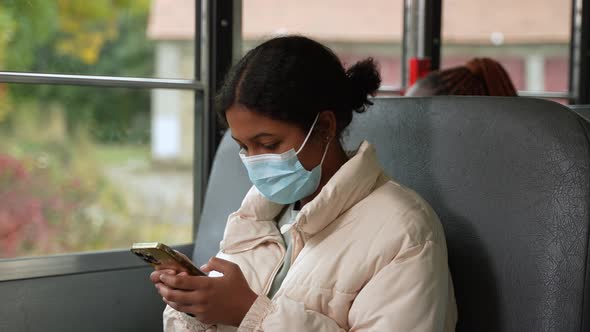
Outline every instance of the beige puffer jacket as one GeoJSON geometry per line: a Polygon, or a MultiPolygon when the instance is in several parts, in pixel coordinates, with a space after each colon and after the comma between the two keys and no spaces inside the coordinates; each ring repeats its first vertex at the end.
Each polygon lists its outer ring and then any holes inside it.
{"type": "MultiPolygon", "coordinates": [[[[285,254],[284,243],[274,220],[284,207],[268,201],[253,188],[248,192],[239,210],[229,216],[219,257],[238,263],[250,286],[259,295],[237,331],[455,331],[457,313],[452,284],[447,261],[447,250],[443,229],[434,211],[419,195],[386,177],[378,164],[374,148],[364,141],[357,152],[327,183],[316,198],[303,207],[290,230],[293,240],[293,263],[280,288],[271,301],[266,295],[285,254]]],[[[167,306],[164,312],[164,330],[168,332],[201,331],[235,331],[234,327],[206,325],[167,306]]]]}

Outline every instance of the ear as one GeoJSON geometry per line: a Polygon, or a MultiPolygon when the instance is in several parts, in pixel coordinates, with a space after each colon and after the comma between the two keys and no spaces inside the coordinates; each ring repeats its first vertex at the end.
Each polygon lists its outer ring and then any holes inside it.
{"type": "Polygon", "coordinates": [[[330,110],[320,112],[318,120],[318,134],[320,139],[327,141],[332,140],[336,137],[337,129],[337,122],[336,117],[334,112],[330,110]]]}

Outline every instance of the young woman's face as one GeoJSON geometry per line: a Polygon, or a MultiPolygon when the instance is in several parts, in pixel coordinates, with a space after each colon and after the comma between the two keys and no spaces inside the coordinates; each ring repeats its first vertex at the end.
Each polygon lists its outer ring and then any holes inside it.
{"type": "MultiPolygon", "coordinates": [[[[232,138],[244,149],[246,156],[252,156],[262,154],[279,154],[287,151],[291,149],[298,150],[305,140],[307,133],[297,126],[293,124],[282,121],[272,119],[259,113],[252,111],[241,105],[233,105],[226,113],[226,118],[232,133],[232,138]]],[[[316,125],[313,132],[304,147],[298,155],[298,159],[307,170],[311,170],[320,163],[324,151],[326,142],[318,138],[318,123],[316,125]]]]}

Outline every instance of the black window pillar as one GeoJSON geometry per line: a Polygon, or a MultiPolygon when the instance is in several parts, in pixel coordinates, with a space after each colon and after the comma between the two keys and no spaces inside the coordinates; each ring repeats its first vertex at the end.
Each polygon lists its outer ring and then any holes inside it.
{"type": "Polygon", "coordinates": [[[198,230],[198,223],[201,213],[210,171],[215,154],[224,130],[219,125],[217,119],[214,100],[223,82],[225,76],[231,67],[234,59],[239,57],[241,50],[241,0],[201,0],[196,2],[196,27],[197,35],[195,39],[195,77],[202,77],[206,87],[206,92],[195,94],[196,105],[202,105],[200,111],[195,109],[195,129],[200,131],[200,135],[195,135],[194,144],[195,175],[194,188],[194,222],[193,233],[195,240],[198,230]],[[197,164],[200,169],[196,170],[197,164]]]}
{"type": "Polygon", "coordinates": [[[234,53],[235,40],[241,37],[241,11],[236,9],[241,7],[241,1],[231,0],[207,0],[209,7],[209,53],[208,57],[209,61],[208,79],[209,87],[209,115],[207,125],[208,125],[209,139],[208,145],[209,151],[209,167],[210,167],[214,157],[215,152],[222,136],[222,128],[219,127],[214,107],[214,99],[222,84],[225,76],[231,67],[233,60],[236,56],[234,53]]]}
{"type": "Polygon", "coordinates": [[[590,104],[590,0],[573,0],[572,5],[572,19],[570,55],[570,92],[573,96],[574,104],[590,104]]]}
{"type": "Polygon", "coordinates": [[[430,58],[430,70],[438,70],[440,66],[442,7],[442,0],[404,0],[404,19],[402,49],[402,87],[407,89],[409,80],[409,62],[411,58],[430,58]]]}

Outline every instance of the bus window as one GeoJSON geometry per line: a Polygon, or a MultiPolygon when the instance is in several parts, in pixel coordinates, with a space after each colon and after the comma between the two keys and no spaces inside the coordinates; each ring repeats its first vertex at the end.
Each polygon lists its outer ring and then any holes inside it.
{"type": "Polygon", "coordinates": [[[399,90],[401,81],[401,46],[403,22],[403,0],[383,0],[367,2],[355,0],[337,0],[319,1],[313,3],[295,0],[280,1],[264,0],[243,1],[243,50],[248,51],[263,41],[278,35],[299,34],[318,40],[334,50],[345,65],[349,66],[366,57],[372,57],[379,62],[383,81],[383,90],[399,90]]]}
{"type": "Polygon", "coordinates": [[[502,0],[494,3],[493,8],[482,1],[458,0],[443,1],[441,36],[443,40],[441,50],[441,69],[464,64],[474,57],[489,57],[501,63],[506,69],[520,94],[525,95],[524,91],[537,93],[552,92],[567,93],[569,77],[569,48],[571,33],[571,1],[535,1],[531,0],[523,1],[502,0]]]}
{"type": "Polygon", "coordinates": [[[176,7],[167,1],[28,1],[10,0],[0,2],[0,70],[6,70],[0,80],[0,259],[127,248],[132,242],[161,241],[173,245],[191,242],[193,233],[193,169],[194,137],[200,137],[194,126],[196,84],[191,81],[195,76],[195,1],[176,1],[176,7]],[[171,88],[170,79],[177,83],[171,88]]]}

